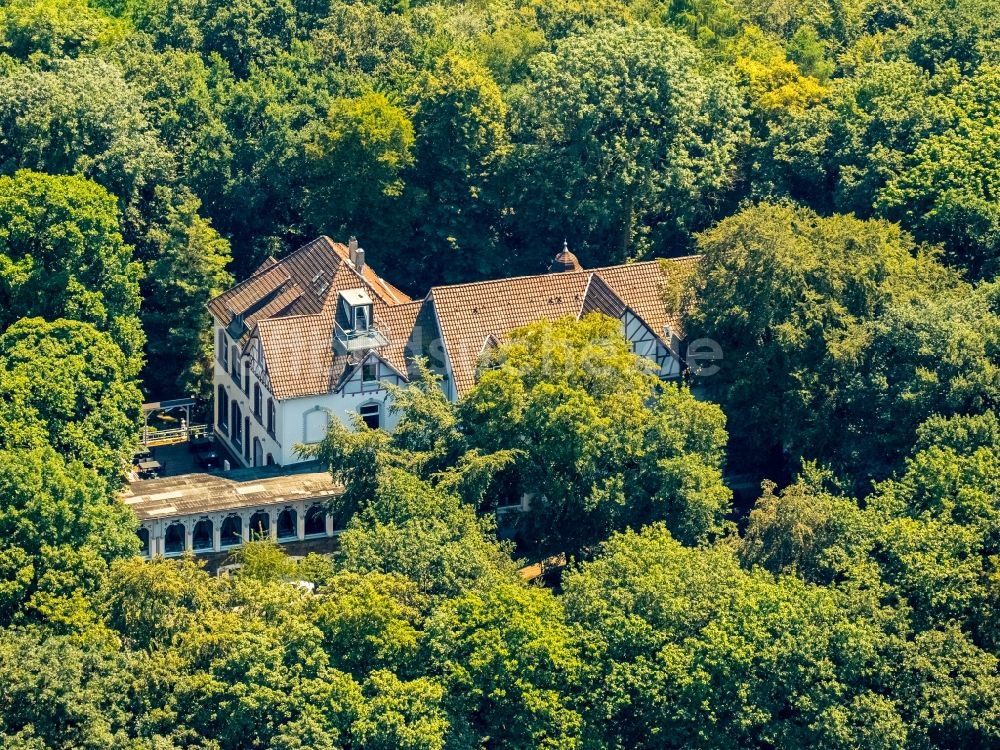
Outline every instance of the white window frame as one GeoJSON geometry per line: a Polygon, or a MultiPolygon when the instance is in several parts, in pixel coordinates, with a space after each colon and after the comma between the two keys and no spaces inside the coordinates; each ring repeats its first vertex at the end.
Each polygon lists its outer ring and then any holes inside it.
{"type": "Polygon", "coordinates": [[[223,368],[228,371],[229,367],[229,341],[224,329],[220,327],[218,330],[217,344],[220,350],[218,359],[223,368]]]}
{"type": "Polygon", "coordinates": [[[370,401],[360,405],[357,412],[362,419],[373,416],[377,419],[378,423],[376,427],[367,426],[372,429],[382,429],[382,404],[376,401],[370,401]],[[365,414],[365,410],[369,410],[369,413],[365,414]],[[374,413],[370,411],[372,409],[374,409],[374,413]]]}
{"type": "Polygon", "coordinates": [[[371,327],[371,311],[369,305],[359,305],[353,308],[354,318],[354,331],[362,332],[367,332],[371,327]],[[360,326],[359,319],[363,316],[364,322],[364,326],[360,326]]]}

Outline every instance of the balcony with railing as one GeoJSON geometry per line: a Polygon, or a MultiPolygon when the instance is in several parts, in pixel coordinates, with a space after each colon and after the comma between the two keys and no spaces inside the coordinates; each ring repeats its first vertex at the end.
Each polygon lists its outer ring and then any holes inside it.
{"type": "Polygon", "coordinates": [[[334,338],[334,345],[339,353],[352,353],[381,347],[388,344],[388,340],[375,325],[370,325],[363,329],[348,330],[343,328],[339,323],[335,323],[334,338]]]}

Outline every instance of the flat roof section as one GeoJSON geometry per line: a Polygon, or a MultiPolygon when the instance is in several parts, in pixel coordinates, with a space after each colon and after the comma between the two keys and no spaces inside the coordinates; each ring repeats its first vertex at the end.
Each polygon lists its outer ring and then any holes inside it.
{"type": "Polygon", "coordinates": [[[131,483],[121,497],[122,502],[132,507],[141,521],[213,513],[306,500],[326,498],[340,494],[343,490],[326,471],[319,471],[316,462],[287,468],[239,469],[223,474],[197,473],[131,483]]]}

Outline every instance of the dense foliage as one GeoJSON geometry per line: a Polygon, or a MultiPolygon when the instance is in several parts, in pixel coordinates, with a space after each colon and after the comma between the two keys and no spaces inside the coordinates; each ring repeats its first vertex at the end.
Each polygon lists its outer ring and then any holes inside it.
{"type": "Polygon", "coordinates": [[[1000,99],[1000,18],[989,0],[899,3],[864,0],[755,4],[745,0],[619,0],[610,3],[497,0],[473,4],[438,2],[142,0],[4,0],[0,13],[0,174],[26,169],[93,180],[117,198],[121,234],[141,265],[142,319],[147,334],[145,388],[154,397],[207,393],[203,303],[233,278],[245,276],[268,254],[281,254],[319,233],[360,236],[383,274],[418,295],[435,283],[541,271],[564,236],[592,267],[633,258],[680,254],[694,248],[693,236],[747,201],[793,199],[826,216],[837,212],[896,221],[918,240],[942,244],[945,262],[980,279],[997,274],[1000,219],[996,206],[996,120],[1000,99]]]}
{"type": "Polygon", "coordinates": [[[990,0],[812,0],[760,3],[738,0],[0,0],[0,750],[618,750],[674,748],[973,750],[1000,747],[1000,110],[1000,7],[990,0]],[[133,513],[116,499],[144,399],[211,394],[205,302],[233,280],[318,234],[359,235],[381,274],[419,296],[432,284],[543,271],[565,236],[587,267],[700,252],[703,262],[664,296],[684,316],[688,341],[713,340],[723,356],[682,384],[658,381],[620,336],[618,322],[597,316],[530,325],[486,353],[476,387],[460,403],[448,403],[431,372],[394,396],[400,426],[391,434],[336,425],[315,452],[347,490],[330,505],[344,529],[334,556],[293,559],[265,542],[243,547],[232,577],[210,577],[194,559],[140,561],[133,513]],[[565,554],[570,562],[561,578],[527,583],[527,564],[565,554]],[[745,479],[770,478],[751,510],[745,479]]]}
{"type": "Polygon", "coordinates": [[[801,458],[828,463],[843,477],[860,485],[887,477],[912,445],[917,427],[932,415],[975,414],[1000,405],[1000,290],[995,283],[970,284],[942,263],[934,251],[916,245],[912,237],[884,220],[860,220],[851,216],[820,217],[806,208],[763,204],[727,218],[697,238],[705,259],[688,289],[693,301],[690,335],[712,337],[725,353],[718,374],[700,379],[706,391],[723,404],[735,439],[765,456],[776,451],[794,463],[801,458]]]}

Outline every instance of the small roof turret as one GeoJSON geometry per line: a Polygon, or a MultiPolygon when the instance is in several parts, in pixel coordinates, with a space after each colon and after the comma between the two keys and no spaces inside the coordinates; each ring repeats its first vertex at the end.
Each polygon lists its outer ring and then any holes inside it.
{"type": "Polygon", "coordinates": [[[563,248],[554,258],[548,270],[555,273],[562,272],[579,271],[583,270],[578,258],[568,249],[568,244],[564,239],[564,244],[563,248]]]}

